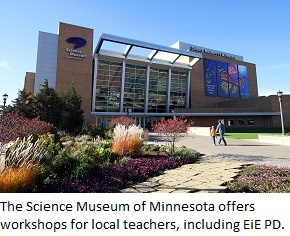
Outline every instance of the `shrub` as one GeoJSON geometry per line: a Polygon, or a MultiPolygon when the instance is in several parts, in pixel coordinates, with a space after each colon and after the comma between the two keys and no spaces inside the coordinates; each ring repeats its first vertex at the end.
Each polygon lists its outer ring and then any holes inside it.
{"type": "Polygon", "coordinates": [[[29,119],[24,117],[21,113],[15,112],[9,112],[4,115],[0,124],[0,139],[2,143],[8,143],[8,142],[16,140],[18,138],[23,139],[21,138],[27,137],[31,135],[35,135],[47,133],[53,131],[53,126],[50,124],[43,121],[42,121],[38,118],[29,119]]]}
{"type": "Polygon", "coordinates": [[[137,125],[137,124],[136,120],[133,119],[129,117],[119,117],[111,119],[110,124],[110,128],[114,128],[118,125],[122,125],[128,127],[133,125],[137,125]]]}
{"type": "Polygon", "coordinates": [[[5,193],[21,193],[32,192],[33,189],[37,180],[38,175],[36,166],[25,166],[25,165],[18,168],[12,167],[9,168],[0,174],[0,192],[5,193]]]}
{"type": "Polygon", "coordinates": [[[75,137],[68,135],[66,135],[60,138],[61,143],[62,142],[75,141],[75,137]]]}
{"type": "Polygon", "coordinates": [[[111,129],[109,129],[105,131],[105,137],[103,138],[107,139],[111,139],[109,140],[113,139],[114,133],[111,129]]]}
{"type": "Polygon", "coordinates": [[[91,124],[89,125],[88,125],[82,128],[81,134],[84,135],[88,135],[94,137],[98,136],[102,137],[106,137],[105,136],[106,129],[103,127],[99,125],[95,125],[91,124]]]}
{"type": "Polygon", "coordinates": [[[175,152],[173,153],[173,157],[179,159],[183,160],[185,162],[183,163],[191,164],[196,162],[200,156],[201,154],[198,152],[194,150],[190,149],[185,146],[183,146],[175,148],[175,152]]]}
{"type": "Polygon", "coordinates": [[[79,151],[75,152],[76,150],[75,146],[71,147],[64,147],[59,153],[52,161],[52,164],[50,169],[52,177],[55,178],[64,178],[68,180],[77,180],[87,178],[90,174],[92,170],[94,167],[94,162],[93,158],[88,155],[88,151],[84,146],[80,144],[81,145],[80,150],[84,151],[84,153],[80,153],[79,151]]]}
{"type": "Polygon", "coordinates": [[[114,130],[114,137],[112,147],[113,152],[118,155],[121,156],[127,155],[130,156],[139,154],[143,145],[143,140],[142,138],[143,130],[142,128],[135,125],[130,126],[128,127],[124,125],[117,125],[114,130]]]}
{"type": "Polygon", "coordinates": [[[157,123],[154,127],[154,132],[157,133],[162,136],[166,138],[164,139],[170,144],[171,148],[171,153],[174,153],[175,145],[175,144],[180,138],[184,136],[184,135],[187,131],[188,127],[185,120],[180,119],[176,117],[173,118],[175,119],[170,119],[161,121],[157,123]]]}
{"type": "Polygon", "coordinates": [[[59,152],[52,160],[52,163],[50,168],[51,174],[54,178],[64,178],[68,180],[82,180],[87,179],[92,176],[102,171],[110,166],[115,162],[116,158],[115,154],[113,153],[111,149],[102,146],[102,143],[100,146],[93,143],[81,142],[77,142],[70,146],[66,146],[62,149],[59,152]]]}

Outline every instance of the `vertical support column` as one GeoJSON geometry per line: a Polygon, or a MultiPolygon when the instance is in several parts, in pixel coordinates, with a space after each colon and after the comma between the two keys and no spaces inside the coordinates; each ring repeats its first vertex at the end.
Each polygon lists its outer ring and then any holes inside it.
{"type": "Polygon", "coordinates": [[[120,112],[124,112],[123,104],[124,98],[124,94],[125,78],[125,72],[126,62],[125,59],[122,63],[122,68],[121,83],[120,98],[120,112]]]}
{"type": "Polygon", "coordinates": [[[171,73],[172,69],[170,67],[168,70],[168,77],[167,86],[167,90],[166,105],[166,113],[169,113],[170,105],[170,98],[171,82],[171,73]]]}
{"type": "Polygon", "coordinates": [[[187,76],[187,86],[186,101],[186,109],[189,109],[190,103],[190,86],[191,88],[190,80],[191,82],[190,78],[191,76],[191,72],[189,69],[187,76]]]}
{"type": "Polygon", "coordinates": [[[145,92],[144,107],[144,112],[147,113],[148,113],[148,108],[149,92],[149,86],[150,70],[150,64],[148,64],[146,70],[146,77],[145,92]]]}
{"type": "Polygon", "coordinates": [[[91,112],[95,112],[96,95],[96,88],[97,80],[98,64],[98,57],[99,56],[95,55],[94,60],[94,69],[93,74],[94,72],[93,77],[93,87],[92,102],[91,112]]]}

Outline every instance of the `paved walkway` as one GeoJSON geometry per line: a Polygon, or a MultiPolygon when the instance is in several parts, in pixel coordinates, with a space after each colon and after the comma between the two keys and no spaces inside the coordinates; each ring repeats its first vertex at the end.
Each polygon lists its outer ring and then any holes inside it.
{"type": "MultiPolygon", "coordinates": [[[[179,168],[165,171],[162,175],[148,179],[147,181],[122,190],[122,192],[155,193],[162,193],[160,192],[173,193],[182,192],[189,193],[220,192],[225,188],[222,184],[233,179],[241,167],[246,164],[255,163],[262,163],[280,166],[286,166],[290,167],[290,146],[277,145],[265,143],[261,143],[256,140],[245,140],[227,139],[228,146],[221,145],[213,146],[211,137],[192,135],[184,138],[177,142],[177,146],[184,145],[198,151],[203,154],[205,154],[198,163],[194,164],[185,165],[179,168]]],[[[160,144],[165,144],[162,139],[154,134],[150,134],[149,143],[160,144]]]]}

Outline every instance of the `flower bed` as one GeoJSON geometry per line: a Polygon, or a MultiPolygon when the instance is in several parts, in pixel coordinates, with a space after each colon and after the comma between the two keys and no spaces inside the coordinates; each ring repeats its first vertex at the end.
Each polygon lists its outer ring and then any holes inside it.
{"type": "Polygon", "coordinates": [[[235,180],[228,183],[227,186],[227,191],[232,192],[236,192],[259,193],[290,193],[290,169],[286,167],[281,167],[270,165],[258,164],[260,165],[251,165],[246,167],[241,171],[239,175],[235,180]]]}
{"type": "Polygon", "coordinates": [[[64,192],[68,193],[71,192],[76,193],[87,192],[103,192],[118,192],[122,189],[128,187],[130,184],[144,181],[150,177],[154,176],[160,173],[166,169],[170,169],[178,167],[185,163],[180,159],[173,159],[165,157],[153,158],[139,158],[131,159],[124,165],[117,165],[108,169],[102,173],[90,179],[82,181],[67,181],[63,179],[54,180],[35,188],[33,192],[64,192]]]}

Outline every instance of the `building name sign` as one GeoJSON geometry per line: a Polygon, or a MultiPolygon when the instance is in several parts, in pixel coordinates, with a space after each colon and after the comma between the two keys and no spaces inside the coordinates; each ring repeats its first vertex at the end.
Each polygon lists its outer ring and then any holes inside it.
{"type": "Polygon", "coordinates": [[[189,51],[200,53],[205,53],[217,56],[219,56],[232,59],[236,59],[236,57],[235,56],[226,54],[226,53],[214,51],[204,48],[193,46],[195,47],[191,46],[190,45],[189,51]]]}
{"type": "Polygon", "coordinates": [[[74,47],[72,48],[66,48],[65,51],[69,54],[65,57],[68,59],[71,59],[82,60],[88,56],[85,54],[80,50],[77,49],[83,47],[87,43],[85,39],[78,37],[71,37],[66,40],[66,41],[71,44],[74,44],[74,47]]]}
{"type": "Polygon", "coordinates": [[[68,52],[68,55],[65,57],[68,59],[73,59],[82,60],[88,56],[85,54],[83,54],[83,52],[79,50],[76,49],[66,48],[66,52],[68,52]]]}

